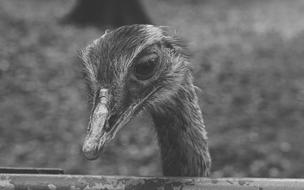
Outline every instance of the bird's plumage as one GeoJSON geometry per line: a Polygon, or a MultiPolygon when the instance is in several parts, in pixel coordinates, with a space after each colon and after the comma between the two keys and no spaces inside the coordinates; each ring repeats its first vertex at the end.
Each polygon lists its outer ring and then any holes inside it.
{"type": "Polygon", "coordinates": [[[131,25],[118,28],[105,34],[93,42],[84,49],[83,53],[84,67],[90,84],[93,101],[93,105],[87,138],[97,145],[85,149],[91,154],[93,149],[93,158],[104,144],[115,135],[118,129],[122,127],[139,112],[145,109],[150,113],[153,119],[157,133],[162,156],[164,176],[204,176],[208,175],[211,162],[208,149],[206,132],[192,79],[191,70],[186,47],[179,38],[169,33],[165,28],[148,25],[131,25]],[[101,99],[105,101],[105,97],[99,94],[107,90],[108,94],[105,102],[100,106],[101,99]],[[91,129],[97,128],[100,134],[91,135],[91,129]],[[97,109],[103,109],[105,116],[97,116],[101,111],[97,109]]]}

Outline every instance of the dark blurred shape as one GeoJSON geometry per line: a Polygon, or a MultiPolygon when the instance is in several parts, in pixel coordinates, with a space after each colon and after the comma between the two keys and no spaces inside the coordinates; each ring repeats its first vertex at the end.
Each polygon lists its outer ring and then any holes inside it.
{"type": "Polygon", "coordinates": [[[86,26],[90,25],[100,27],[118,27],[123,25],[136,24],[151,24],[151,20],[144,11],[143,7],[138,0],[127,0],[129,1],[121,0],[78,0],[75,6],[69,14],[64,18],[63,23],[70,23],[78,25],[86,26]]]}
{"type": "Polygon", "coordinates": [[[7,167],[3,167],[5,168],[0,168],[0,173],[13,174],[64,174],[64,171],[62,169],[56,168],[19,168],[7,167]]]}

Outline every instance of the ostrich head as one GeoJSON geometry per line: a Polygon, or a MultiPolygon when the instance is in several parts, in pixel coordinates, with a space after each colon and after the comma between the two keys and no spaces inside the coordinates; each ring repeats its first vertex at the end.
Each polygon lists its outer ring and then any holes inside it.
{"type": "Polygon", "coordinates": [[[163,107],[171,100],[172,96],[178,96],[177,91],[182,88],[187,88],[185,81],[191,78],[189,63],[187,59],[185,48],[177,37],[171,35],[163,28],[150,25],[133,25],[122,27],[106,33],[85,48],[82,53],[85,70],[89,83],[93,105],[86,137],[83,146],[83,152],[88,159],[96,159],[105,144],[115,137],[118,131],[140,112],[144,110],[161,112],[163,107]]]}

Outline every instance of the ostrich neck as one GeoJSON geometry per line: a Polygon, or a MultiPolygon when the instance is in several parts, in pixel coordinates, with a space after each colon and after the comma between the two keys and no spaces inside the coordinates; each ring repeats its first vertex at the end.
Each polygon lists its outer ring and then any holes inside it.
{"type": "Polygon", "coordinates": [[[193,85],[187,85],[187,89],[183,88],[179,90],[177,94],[170,98],[170,100],[161,106],[161,110],[153,111],[151,113],[158,136],[159,143],[161,151],[163,170],[164,176],[208,176],[210,165],[211,164],[207,142],[207,138],[205,128],[197,98],[193,85]]]}

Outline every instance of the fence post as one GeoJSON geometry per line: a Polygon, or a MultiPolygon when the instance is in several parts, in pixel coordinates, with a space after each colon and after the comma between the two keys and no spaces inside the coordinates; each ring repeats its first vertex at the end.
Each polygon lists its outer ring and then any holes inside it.
{"type": "Polygon", "coordinates": [[[77,190],[123,190],[169,190],[215,190],[231,189],[236,190],[304,190],[304,179],[275,179],[271,178],[267,179],[257,178],[221,178],[217,179],[205,178],[198,178],[156,177],[134,177],[112,176],[101,176],[79,175],[51,175],[29,174],[0,174],[0,190],[6,189],[11,190],[37,189],[56,190],[66,189],[77,190]]]}

